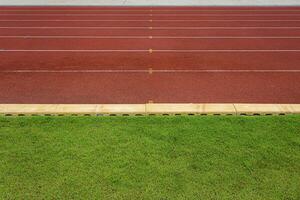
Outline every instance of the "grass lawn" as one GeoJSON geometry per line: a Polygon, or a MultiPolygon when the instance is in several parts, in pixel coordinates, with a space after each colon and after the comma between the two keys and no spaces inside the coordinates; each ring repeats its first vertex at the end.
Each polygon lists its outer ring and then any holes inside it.
{"type": "Polygon", "coordinates": [[[250,199],[257,200],[280,199],[293,200],[300,199],[300,115],[292,116],[241,117],[231,116],[212,116],[160,117],[156,116],[146,117],[0,117],[0,199],[144,199],[250,199]]]}

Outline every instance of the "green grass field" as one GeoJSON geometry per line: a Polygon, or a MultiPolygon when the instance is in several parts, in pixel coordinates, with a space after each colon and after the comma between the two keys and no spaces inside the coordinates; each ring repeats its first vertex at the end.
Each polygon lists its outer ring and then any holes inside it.
{"type": "Polygon", "coordinates": [[[257,200],[280,199],[293,200],[300,199],[300,115],[292,116],[273,116],[259,117],[214,116],[160,117],[156,116],[148,117],[0,117],[0,199],[152,199],[250,199],[257,200]]]}

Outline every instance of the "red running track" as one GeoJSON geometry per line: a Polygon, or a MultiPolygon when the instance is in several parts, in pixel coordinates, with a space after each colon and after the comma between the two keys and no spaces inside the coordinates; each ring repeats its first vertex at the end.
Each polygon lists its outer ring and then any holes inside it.
{"type": "Polygon", "coordinates": [[[150,101],[157,103],[300,103],[300,7],[0,7],[0,103],[146,103],[150,101]]]}

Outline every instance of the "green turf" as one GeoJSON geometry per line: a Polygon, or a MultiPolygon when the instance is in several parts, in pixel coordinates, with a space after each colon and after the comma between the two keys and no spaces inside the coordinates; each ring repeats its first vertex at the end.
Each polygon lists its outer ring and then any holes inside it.
{"type": "Polygon", "coordinates": [[[0,117],[0,199],[137,199],[251,199],[255,200],[282,199],[300,199],[300,116],[238,117],[231,116],[225,117],[218,116],[156,117],[0,117]]]}

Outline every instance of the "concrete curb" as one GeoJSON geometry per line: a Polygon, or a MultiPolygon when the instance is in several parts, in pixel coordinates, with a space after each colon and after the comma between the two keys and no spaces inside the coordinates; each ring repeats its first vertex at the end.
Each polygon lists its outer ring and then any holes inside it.
{"type": "Polygon", "coordinates": [[[65,115],[139,115],[275,115],[296,114],[300,114],[300,104],[191,104],[179,104],[175,103],[165,104],[150,103],[148,104],[0,104],[0,115],[4,115],[8,116],[13,115],[65,115]]]}

